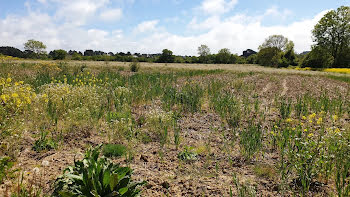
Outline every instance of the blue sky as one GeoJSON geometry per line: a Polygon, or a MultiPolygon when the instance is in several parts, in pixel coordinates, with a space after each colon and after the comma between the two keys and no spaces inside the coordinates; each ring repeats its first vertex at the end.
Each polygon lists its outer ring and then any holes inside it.
{"type": "Polygon", "coordinates": [[[49,50],[61,48],[67,50],[72,49],[81,50],[90,49],[116,52],[125,51],[148,53],[157,53],[166,48],[173,50],[175,54],[184,55],[196,55],[198,45],[203,44],[208,45],[212,53],[216,53],[220,48],[229,48],[231,52],[241,54],[244,49],[251,48],[255,51],[267,36],[274,34],[282,34],[295,42],[295,51],[300,52],[310,49],[312,44],[311,31],[313,27],[317,22],[328,10],[349,4],[349,0],[296,0],[292,1],[282,0],[6,0],[0,0],[0,45],[9,45],[23,49],[23,43],[29,39],[36,39],[44,42],[49,50]]]}

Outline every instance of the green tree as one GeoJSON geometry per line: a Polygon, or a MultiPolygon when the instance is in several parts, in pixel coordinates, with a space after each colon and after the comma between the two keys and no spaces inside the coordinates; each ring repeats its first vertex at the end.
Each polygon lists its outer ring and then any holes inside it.
{"type": "Polygon", "coordinates": [[[216,63],[226,64],[230,63],[231,57],[231,53],[229,49],[228,48],[224,48],[220,50],[219,50],[218,54],[216,56],[216,63]]]}
{"type": "MultiPolygon", "coordinates": [[[[259,50],[261,50],[267,48],[276,48],[282,51],[285,51],[288,45],[290,48],[291,44],[287,38],[282,35],[272,35],[265,39],[265,40],[263,44],[259,46],[259,50]]],[[[294,44],[293,45],[294,47],[294,44]]]]}
{"type": "Polygon", "coordinates": [[[350,46],[350,6],[342,6],[335,10],[329,11],[315,26],[313,32],[312,30],[314,40],[317,44],[316,45],[321,47],[326,50],[328,50],[334,59],[333,66],[338,67],[349,67],[350,63],[350,55],[348,54],[350,46]]]}
{"type": "Polygon", "coordinates": [[[60,49],[61,50],[55,50],[50,52],[49,55],[52,59],[57,60],[61,60],[65,59],[65,58],[67,54],[68,53],[64,50],[60,49]]]}
{"type": "Polygon", "coordinates": [[[334,59],[330,52],[322,47],[318,46],[314,46],[311,52],[308,53],[303,60],[301,64],[302,67],[322,68],[324,68],[331,67],[331,66],[333,63],[334,59]]]}
{"type": "Polygon", "coordinates": [[[282,52],[279,48],[275,47],[269,47],[261,49],[257,55],[257,60],[258,64],[262,65],[263,66],[269,66],[278,67],[278,65],[280,57],[280,53],[282,52]]]}
{"type": "Polygon", "coordinates": [[[202,63],[208,63],[209,58],[208,57],[210,54],[210,48],[206,45],[202,45],[198,47],[199,61],[202,63]]]}
{"type": "Polygon", "coordinates": [[[162,52],[161,56],[159,57],[158,62],[163,63],[173,63],[175,60],[175,56],[174,56],[172,51],[167,49],[164,49],[162,52]]]}
{"type": "Polygon", "coordinates": [[[44,43],[40,41],[38,41],[31,39],[32,40],[28,40],[25,44],[24,42],[24,49],[32,52],[38,55],[41,55],[46,54],[45,48],[46,50],[46,45],[42,44],[44,43]]]}

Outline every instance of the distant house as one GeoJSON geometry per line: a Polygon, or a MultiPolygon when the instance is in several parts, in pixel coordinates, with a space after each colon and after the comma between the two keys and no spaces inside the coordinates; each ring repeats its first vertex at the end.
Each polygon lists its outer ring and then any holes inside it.
{"type": "Polygon", "coordinates": [[[248,49],[244,51],[243,50],[243,55],[242,56],[247,58],[248,57],[252,55],[258,53],[253,50],[249,49],[248,49]]]}

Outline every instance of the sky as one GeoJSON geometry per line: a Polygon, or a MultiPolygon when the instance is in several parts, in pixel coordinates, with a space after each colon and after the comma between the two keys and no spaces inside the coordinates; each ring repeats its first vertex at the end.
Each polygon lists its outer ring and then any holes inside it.
{"type": "Polygon", "coordinates": [[[228,48],[232,53],[241,54],[243,50],[249,49],[258,50],[259,45],[270,35],[278,34],[283,35],[295,43],[295,51],[299,53],[310,49],[312,42],[312,29],[322,17],[326,13],[343,5],[350,6],[350,0],[200,0],[0,0],[0,46],[12,46],[23,50],[23,44],[30,39],[42,41],[47,47],[47,51],[58,49],[83,51],[87,49],[100,50],[107,52],[159,53],[164,49],[172,50],[175,55],[197,55],[198,46],[204,44],[208,46],[213,54],[224,48],[228,48]]]}

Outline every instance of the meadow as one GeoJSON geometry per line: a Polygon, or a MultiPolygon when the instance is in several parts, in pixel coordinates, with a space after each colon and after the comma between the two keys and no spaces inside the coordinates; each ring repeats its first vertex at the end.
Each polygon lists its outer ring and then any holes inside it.
{"type": "Polygon", "coordinates": [[[4,60],[0,64],[0,196],[138,196],[235,196],[350,196],[350,74],[270,68],[253,65],[168,64],[104,62],[4,60]]]}

